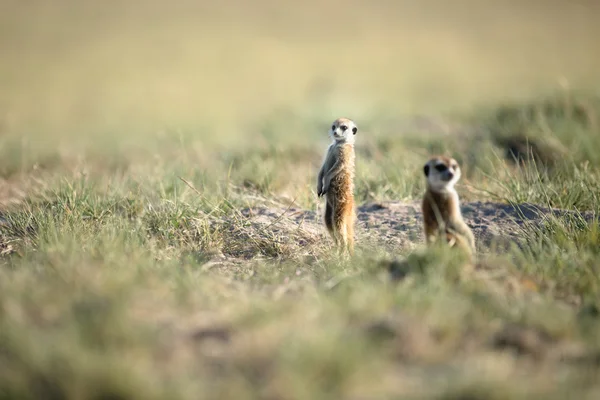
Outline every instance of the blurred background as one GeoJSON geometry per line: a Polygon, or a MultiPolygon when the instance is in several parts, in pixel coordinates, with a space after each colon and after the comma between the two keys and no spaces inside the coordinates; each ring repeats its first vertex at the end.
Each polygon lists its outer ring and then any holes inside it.
{"type": "Polygon", "coordinates": [[[199,135],[218,132],[223,139],[248,133],[243,129],[282,109],[319,113],[326,121],[342,114],[359,120],[382,110],[388,113],[415,114],[466,111],[483,103],[527,97],[562,86],[589,88],[599,84],[600,72],[600,1],[485,1],[319,0],[293,1],[119,0],[97,1],[83,0],[0,0],[0,129],[4,132],[34,135],[94,135],[117,131],[121,134],[152,133],[162,129],[188,129],[199,135]]]}

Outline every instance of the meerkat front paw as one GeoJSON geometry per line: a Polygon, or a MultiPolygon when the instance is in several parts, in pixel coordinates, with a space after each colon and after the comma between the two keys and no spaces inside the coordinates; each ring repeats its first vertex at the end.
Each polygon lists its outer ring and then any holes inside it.
{"type": "Polygon", "coordinates": [[[317,195],[318,197],[322,197],[325,193],[322,182],[320,183],[317,188],[317,195]]]}

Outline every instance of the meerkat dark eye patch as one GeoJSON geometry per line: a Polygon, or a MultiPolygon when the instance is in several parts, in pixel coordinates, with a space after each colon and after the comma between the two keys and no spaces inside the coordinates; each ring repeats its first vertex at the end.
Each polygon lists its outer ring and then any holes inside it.
{"type": "Polygon", "coordinates": [[[358,127],[354,127],[353,126],[352,131],[354,135],[356,134],[358,129],[356,128],[358,127]]]}
{"type": "Polygon", "coordinates": [[[429,165],[425,165],[424,168],[424,172],[425,176],[428,176],[430,168],[429,165]]]}
{"type": "Polygon", "coordinates": [[[342,131],[346,131],[347,130],[347,126],[343,125],[340,126],[342,127],[340,127],[342,131]]]}
{"type": "Polygon", "coordinates": [[[439,164],[435,166],[435,169],[440,172],[443,172],[447,170],[449,168],[445,165],[443,164],[439,164]]]}
{"type": "Polygon", "coordinates": [[[335,125],[332,125],[331,129],[334,130],[336,129],[335,125]]]}

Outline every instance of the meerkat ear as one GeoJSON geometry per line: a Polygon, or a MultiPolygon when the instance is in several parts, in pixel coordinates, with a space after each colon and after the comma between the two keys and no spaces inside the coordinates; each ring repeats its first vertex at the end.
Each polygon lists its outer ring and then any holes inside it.
{"type": "Polygon", "coordinates": [[[352,130],[353,134],[355,135],[357,133],[358,129],[357,127],[353,127],[352,130]]]}
{"type": "Polygon", "coordinates": [[[430,167],[429,166],[427,163],[424,167],[424,172],[425,176],[428,176],[430,167]]]}

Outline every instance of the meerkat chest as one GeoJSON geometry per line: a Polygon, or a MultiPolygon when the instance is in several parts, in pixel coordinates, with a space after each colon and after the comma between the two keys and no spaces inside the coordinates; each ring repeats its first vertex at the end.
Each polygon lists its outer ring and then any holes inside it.
{"type": "Polygon", "coordinates": [[[339,199],[351,197],[354,189],[354,185],[353,181],[354,177],[354,164],[355,160],[353,145],[344,144],[346,145],[341,145],[336,148],[336,161],[338,165],[335,175],[332,177],[330,185],[330,192],[334,198],[339,199]]]}
{"type": "Polygon", "coordinates": [[[460,211],[457,206],[458,202],[457,196],[453,193],[446,193],[430,192],[425,196],[425,201],[423,206],[425,214],[425,217],[435,224],[442,221],[446,222],[446,223],[460,217],[460,211]]]}
{"type": "Polygon", "coordinates": [[[344,169],[349,170],[354,170],[355,157],[354,148],[351,144],[344,144],[337,149],[337,156],[341,163],[344,167],[344,169]]]}
{"type": "Polygon", "coordinates": [[[355,160],[354,149],[352,145],[345,144],[336,149],[337,151],[336,157],[340,167],[336,178],[341,179],[351,179],[354,174],[354,168],[355,160]]]}

